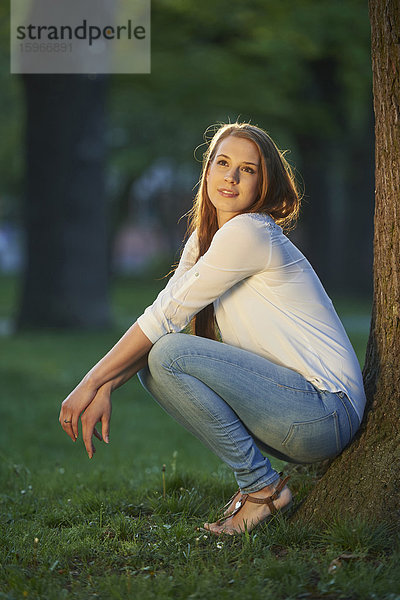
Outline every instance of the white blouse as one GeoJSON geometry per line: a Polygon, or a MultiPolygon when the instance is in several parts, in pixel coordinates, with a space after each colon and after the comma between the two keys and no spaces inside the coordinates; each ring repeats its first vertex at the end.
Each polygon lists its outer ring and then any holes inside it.
{"type": "Polygon", "coordinates": [[[181,331],[202,308],[213,302],[217,324],[223,342],[250,351],[302,374],[316,388],[333,392],[342,391],[347,395],[361,420],[366,400],[359,363],[343,326],[317,275],[306,258],[286,236],[270,216],[265,214],[245,213],[232,218],[217,231],[207,252],[197,262],[198,244],[196,231],[191,235],[185,246],[177,270],[151,306],[138,318],[138,325],[153,344],[165,334],[181,331]]]}

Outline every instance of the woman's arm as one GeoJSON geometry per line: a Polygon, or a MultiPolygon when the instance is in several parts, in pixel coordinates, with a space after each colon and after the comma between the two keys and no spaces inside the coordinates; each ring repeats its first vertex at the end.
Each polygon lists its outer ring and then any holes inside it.
{"type": "Polygon", "coordinates": [[[145,356],[144,356],[130,367],[126,369],[119,375],[113,379],[109,382],[111,386],[111,392],[120,387],[124,384],[135,375],[136,375],[138,371],[147,366],[147,360],[148,354],[147,352],[145,356]]]}
{"type": "Polygon", "coordinates": [[[182,331],[194,316],[206,306],[212,303],[238,283],[249,277],[266,269],[270,259],[271,235],[263,220],[252,219],[252,215],[238,215],[227,222],[216,232],[208,250],[196,263],[159,294],[156,299],[137,320],[143,333],[154,343],[165,334],[182,331]]]}
{"type": "MultiPolygon", "coordinates": [[[[78,422],[81,415],[83,439],[90,458],[95,450],[92,441],[93,434],[101,439],[95,428],[96,423],[100,421],[102,425],[103,440],[108,443],[109,424],[111,413],[111,403],[110,396],[113,390],[121,386],[147,364],[147,357],[152,343],[136,322],[109,352],[95,365],[62,403],[59,419],[62,427],[72,440],[76,441],[78,434],[78,422]]],[[[186,243],[177,269],[165,288],[169,288],[195,263],[198,252],[197,235],[195,231],[186,243]]]]}
{"type": "Polygon", "coordinates": [[[135,322],[108,353],[90,370],[84,378],[89,385],[97,389],[106,383],[122,375],[128,369],[132,370],[133,366],[138,364],[141,359],[148,354],[153,344],[142,331],[137,322],[135,322]]]}
{"type": "Polygon", "coordinates": [[[83,411],[97,398],[99,390],[104,390],[99,394],[102,398],[102,403],[96,402],[96,406],[87,413],[93,417],[82,419],[83,435],[86,446],[89,436],[91,441],[95,423],[102,419],[102,411],[107,408],[104,402],[104,391],[110,395],[113,390],[122,385],[147,364],[147,356],[152,344],[148,338],[144,335],[137,323],[134,323],[117,343],[87,374],[62,403],[59,419],[61,426],[74,442],[78,436],[78,420],[83,411]]]}

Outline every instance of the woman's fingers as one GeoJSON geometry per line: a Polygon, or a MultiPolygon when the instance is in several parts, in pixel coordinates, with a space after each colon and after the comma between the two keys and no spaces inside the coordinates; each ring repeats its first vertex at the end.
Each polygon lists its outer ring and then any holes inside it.
{"type": "Polygon", "coordinates": [[[95,451],[95,448],[93,444],[93,435],[95,428],[95,422],[90,425],[84,417],[81,418],[82,424],[82,436],[85,447],[89,458],[92,458],[95,451]]]}
{"type": "Polygon", "coordinates": [[[96,451],[95,447],[93,443],[93,436],[95,436],[100,440],[102,439],[100,434],[96,429],[96,424],[100,419],[88,409],[81,415],[82,431],[82,436],[85,447],[89,458],[91,459],[96,451]]]}
{"type": "Polygon", "coordinates": [[[71,439],[75,442],[76,440],[76,436],[73,429],[72,424],[73,423],[67,423],[63,428],[64,430],[71,439]]]}
{"type": "Polygon", "coordinates": [[[92,458],[94,453],[97,451],[93,443],[93,435],[102,442],[103,440],[101,435],[97,430],[94,422],[90,425],[84,421],[82,424],[82,435],[86,450],[88,454],[89,458],[92,458]]]}
{"type": "Polygon", "coordinates": [[[91,411],[84,413],[81,418],[82,426],[82,437],[88,455],[90,459],[96,451],[93,441],[93,436],[97,437],[101,441],[109,442],[109,432],[110,410],[108,410],[99,415],[91,414],[91,411]],[[97,431],[96,426],[97,421],[102,423],[102,435],[97,431]]]}
{"type": "Polygon", "coordinates": [[[59,421],[63,429],[72,440],[76,441],[78,434],[78,425],[79,413],[66,406],[64,401],[62,405],[59,417],[59,421]]]}
{"type": "Polygon", "coordinates": [[[104,442],[108,444],[109,442],[110,423],[111,415],[111,402],[109,405],[109,410],[108,410],[103,414],[101,418],[102,430],[102,438],[104,442]]]}
{"type": "Polygon", "coordinates": [[[60,412],[59,421],[63,429],[67,434],[73,441],[77,441],[76,440],[77,435],[75,435],[75,430],[77,433],[77,418],[76,421],[76,427],[74,431],[73,424],[73,417],[71,416],[67,416],[66,411],[62,408],[60,412]]]}
{"type": "Polygon", "coordinates": [[[103,439],[101,435],[97,430],[95,426],[93,432],[96,437],[101,441],[103,441],[103,439]]]}
{"type": "Polygon", "coordinates": [[[78,427],[79,417],[81,417],[82,429],[82,438],[89,458],[92,458],[96,450],[93,444],[93,435],[101,441],[109,442],[109,427],[111,414],[110,387],[103,387],[101,392],[99,392],[97,398],[90,402],[82,414],[82,405],[71,402],[71,394],[62,404],[59,419],[61,425],[63,429],[72,440],[76,441],[78,434],[78,427]],[[97,430],[95,425],[100,421],[102,428],[102,436],[97,430]]]}
{"type": "Polygon", "coordinates": [[[78,429],[78,425],[79,415],[74,415],[72,418],[72,423],[71,423],[73,435],[74,435],[74,440],[75,442],[78,437],[78,433],[79,431],[78,429]]]}
{"type": "Polygon", "coordinates": [[[79,416],[91,403],[96,395],[97,390],[89,381],[82,380],[76,387],[67,397],[62,403],[59,419],[61,425],[63,429],[72,440],[76,441],[79,432],[78,427],[79,416]]]}

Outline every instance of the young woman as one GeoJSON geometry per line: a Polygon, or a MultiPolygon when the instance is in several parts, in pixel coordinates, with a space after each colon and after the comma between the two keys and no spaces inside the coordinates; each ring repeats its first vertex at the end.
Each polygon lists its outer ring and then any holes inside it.
{"type": "Polygon", "coordinates": [[[74,442],[78,435],[78,419],[81,414],[83,440],[90,459],[94,453],[93,434],[108,443],[112,391],[137,373],[143,385],[162,407],[232,468],[240,488],[225,508],[225,516],[214,523],[206,523],[205,528],[216,534],[232,534],[251,529],[274,513],[289,508],[292,497],[290,490],[260,450],[291,462],[310,463],[335,456],[351,441],[361,422],[365,401],[360,367],[350,342],[330,300],[310,264],[282,231],[297,219],[299,208],[299,197],[289,165],[266,132],[248,123],[223,125],[216,133],[205,154],[200,185],[189,223],[189,235],[177,269],[165,288],[112,349],[89,372],[62,404],[59,423],[74,442]],[[194,335],[180,333],[192,321],[194,335]],[[94,429],[97,422],[102,423],[102,436],[94,429]]]}

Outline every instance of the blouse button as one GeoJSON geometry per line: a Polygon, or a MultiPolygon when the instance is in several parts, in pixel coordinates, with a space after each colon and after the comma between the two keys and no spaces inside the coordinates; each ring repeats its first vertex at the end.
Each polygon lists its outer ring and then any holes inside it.
{"type": "Polygon", "coordinates": [[[199,272],[195,272],[194,274],[196,278],[197,277],[199,276],[199,272]]]}

